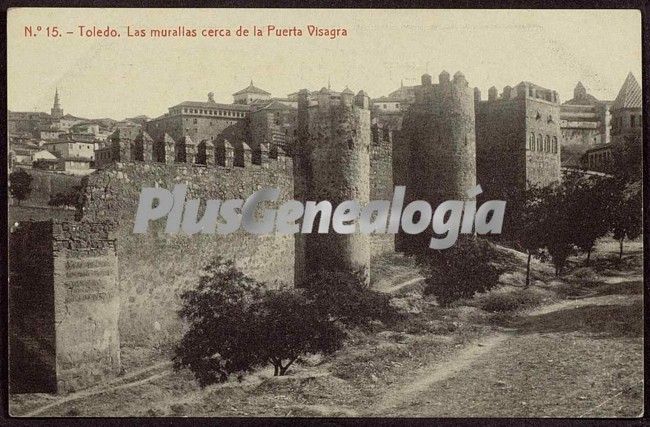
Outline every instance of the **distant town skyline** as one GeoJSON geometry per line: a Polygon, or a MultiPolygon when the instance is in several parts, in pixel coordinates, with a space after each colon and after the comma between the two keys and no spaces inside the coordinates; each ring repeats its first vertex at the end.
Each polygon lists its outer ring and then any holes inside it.
{"type": "Polygon", "coordinates": [[[420,76],[427,72],[436,78],[441,71],[463,72],[471,86],[479,87],[485,97],[493,84],[500,90],[526,80],[559,92],[561,102],[572,99],[574,86],[581,80],[591,95],[603,100],[613,100],[629,71],[641,82],[641,14],[633,10],[395,10],[388,14],[370,10],[305,10],[209,9],[187,10],[151,9],[18,9],[8,11],[8,108],[12,111],[50,111],[57,87],[63,112],[81,117],[121,119],[141,115],[156,117],[165,113],[168,107],[187,100],[202,101],[212,91],[216,102],[231,103],[233,93],[247,86],[250,82],[280,98],[301,88],[318,89],[331,83],[332,89],[341,90],[347,86],[356,91],[363,89],[373,98],[386,95],[401,86],[419,84],[420,76]],[[127,28],[175,27],[181,25],[196,28],[229,28],[263,26],[271,23],[278,27],[316,25],[326,28],[347,28],[348,36],[334,39],[305,37],[297,38],[199,38],[135,39],[126,37],[127,28]],[[57,39],[42,37],[24,37],[24,25],[56,26],[73,31],[81,24],[116,27],[123,35],[119,38],[87,38],[68,36],[57,39]]]}

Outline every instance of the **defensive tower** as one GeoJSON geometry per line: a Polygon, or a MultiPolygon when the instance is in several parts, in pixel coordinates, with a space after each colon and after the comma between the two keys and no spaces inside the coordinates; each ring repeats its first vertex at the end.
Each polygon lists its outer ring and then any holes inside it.
{"type": "MultiPolygon", "coordinates": [[[[476,153],[474,103],[474,90],[469,87],[464,75],[458,71],[451,80],[448,72],[444,71],[439,76],[438,84],[433,84],[431,76],[427,74],[422,76],[421,85],[415,88],[415,101],[405,113],[402,129],[405,159],[395,159],[410,165],[404,172],[407,176],[395,178],[406,185],[406,204],[414,200],[425,200],[434,207],[446,200],[463,200],[467,198],[466,193],[476,185],[476,153]]],[[[398,238],[398,248],[408,252],[426,249],[431,236],[431,227],[428,233],[398,238]]]]}
{"type": "MultiPolygon", "coordinates": [[[[296,192],[304,201],[329,201],[334,209],[344,200],[354,200],[363,206],[369,202],[369,183],[370,156],[369,152],[371,140],[369,98],[363,90],[356,95],[348,89],[338,94],[324,88],[312,96],[305,89],[298,93],[298,164],[296,172],[303,177],[295,183],[296,192]]],[[[322,269],[345,271],[360,271],[369,279],[370,245],[368,236],[359,233],[349,234],[340,234],[333,232],[331,222],[329,233],[317,234],[318,218],[312,234],[305,235],[304,242],[298,242],[298,246],[303,245],[304,272],[297,261],[297,277],[322,269]]]]}

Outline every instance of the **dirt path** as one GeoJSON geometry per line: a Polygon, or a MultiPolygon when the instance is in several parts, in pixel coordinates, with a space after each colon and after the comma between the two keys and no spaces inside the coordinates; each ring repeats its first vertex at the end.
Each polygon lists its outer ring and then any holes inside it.
{"type": "Polygon", "coordinates": [[[414,373],[412,381],[400,388],[391,390],[387,392],[381,401],[367,410],[367,416],[378,415],[382,415],[392,410],[410,402],[417,400],[419,395],[426,392],[433,384],[451,377],[467,369],[481,356],[492,351],[509,337],[505,334],[497,334],[477,342],[472,343],[464,348],[462,352],[455,354],[452,359],[442,363],[427,366],[414,373]]]}
{"type": "Polygon", "coordinates": [[[118,378],[103,385],[76,392],[60,397],[49,403],[20,416],[29,417],[33,417],[38,416],[54,408],[94,396],[109,393],[114,391],[138,386],[145,383],[161,378],[170,374],[171,362],[163,362],[136,371],[118,378]],[[154,375],[150,372],[156,372],[154,375]],[[144,375],[144,378],[139,378],[144,375]],[[163,372],[158,371],[163,370],[163,372]]]}
{"type": "Polygon", "coordinates": [[[623,329],[608,330],[603,324],[637,317],[642,302],[640,295],[607,295],[557,303],[527,312],[511,330],[468,345],[450,360],[424,367],[386,392],[382,399],[363,413],[369,416],[423,416],[432,417],[485,416],[619,416],[634,417],[642,413],[642,383],[642,339],[626,333],[626,325],[621,325],[623,329]]]}

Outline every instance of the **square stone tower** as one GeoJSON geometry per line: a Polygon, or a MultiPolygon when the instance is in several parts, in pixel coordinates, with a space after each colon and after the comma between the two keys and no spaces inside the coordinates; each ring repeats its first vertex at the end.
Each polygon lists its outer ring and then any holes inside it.
{"type": "Polygon", "coordinates": [[[12,392],[69,392],[100,383],[106,378],[118,373],[120,369],[120,349],[118,328],[119,304],[116,243],[111,226],[107,223],[80,223],[45,221],[38,222],[20,222],[10,236],[9,319],[10,342],[9,353],[10,366],[9,375],[12,392]]]}

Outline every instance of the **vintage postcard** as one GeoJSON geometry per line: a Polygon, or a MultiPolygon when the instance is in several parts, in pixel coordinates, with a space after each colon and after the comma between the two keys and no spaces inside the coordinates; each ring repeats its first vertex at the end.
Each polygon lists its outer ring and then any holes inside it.
{"type": "Polygon", "coordinates": [[[642,15],[640,10],[200,9],[20,8],[7,10],[7,111],[9,414],[14,417],[512,417],[635,418],[643,417],[643,168],[642,15]]]}

